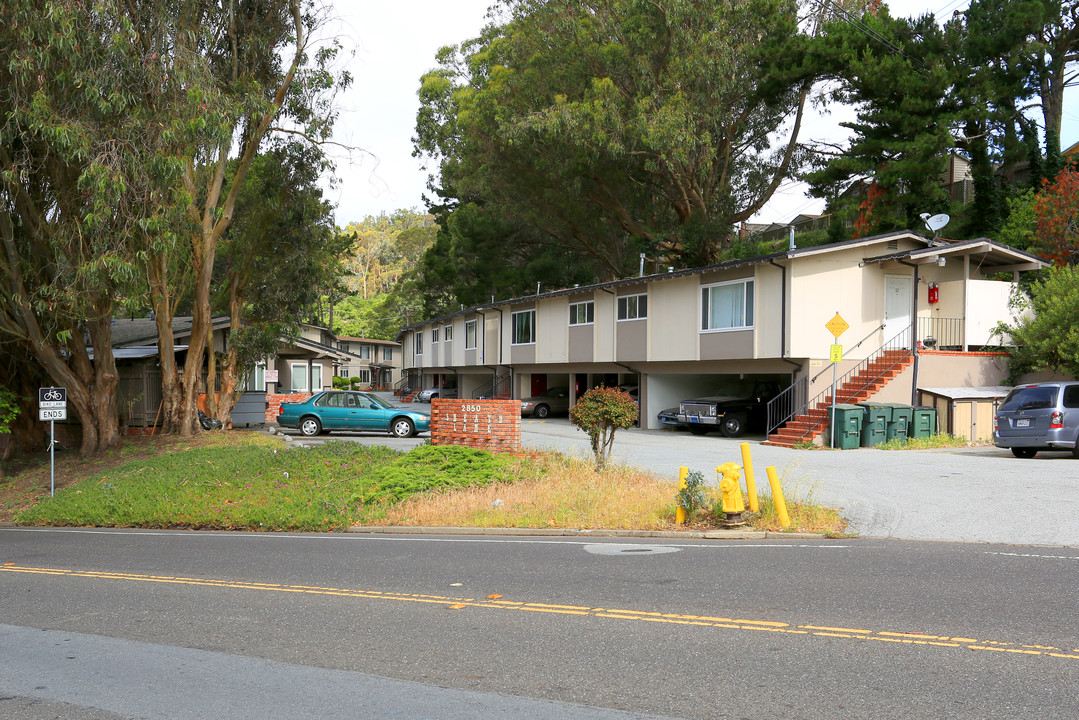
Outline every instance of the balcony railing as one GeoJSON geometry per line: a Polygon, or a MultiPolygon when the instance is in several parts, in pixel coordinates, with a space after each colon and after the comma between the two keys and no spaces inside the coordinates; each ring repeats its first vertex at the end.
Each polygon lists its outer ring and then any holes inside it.
{"type": "Polygon", "coordinates": [[[941,349],[962,350],[964,346],[964,327],[962,318],[920,317],[917,320],[917,338],[923,348],[932,350],[941,349]]]}

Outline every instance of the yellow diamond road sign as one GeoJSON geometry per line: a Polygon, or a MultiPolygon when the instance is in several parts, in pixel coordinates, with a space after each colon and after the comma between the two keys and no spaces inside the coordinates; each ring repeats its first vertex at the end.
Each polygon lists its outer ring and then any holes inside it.
{"type": "Polygon", "coordinates": [[[848,323],[838,313],[826,324],[826,328],[831,332],[836,339],[850,327],[848,323]]]}

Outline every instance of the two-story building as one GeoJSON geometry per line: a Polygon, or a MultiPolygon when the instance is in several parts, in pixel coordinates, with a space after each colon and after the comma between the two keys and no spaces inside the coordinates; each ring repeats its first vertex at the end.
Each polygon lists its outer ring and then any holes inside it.
{"type": "Polygon", "coordinates": [[[932,241],[906,230],[872,237],[718,264],[564,289],[477,306],[407,326],[397,335],[403,351],[402,367],[411,387],[442,385],[452,376],[461,398],[488,396],[526,397],[558,385],[569,388],[571,401],[596,385],[638,384],[642,427],[660,427],[655,414],[688,398],[711,394],[735,381],[774,380],[810,399],[832,381],[832,345],[846,348],[835,369],[840,376],[893,345],[907,348],[912,361],[876,396],[910,403],[917,387],[999,384],[1006,370],[1003,356],[990,350],[1001,342],[992,334],[998,322],[1014,318],[1009,299],[1020,272],[1042,268],[1046,262],[1025,252],[984,239],[960,242],[932,241]],[[826,325],[838,314],[849,327],[836,339],[826,325]]]}

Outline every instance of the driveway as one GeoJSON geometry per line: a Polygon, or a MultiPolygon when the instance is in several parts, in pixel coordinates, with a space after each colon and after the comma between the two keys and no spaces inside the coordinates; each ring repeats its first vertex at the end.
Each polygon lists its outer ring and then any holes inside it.
{"type": "MultiPolygon", "coordinates": [[[[1004,543],[1008,544],[1079,547],[1079,463],[1067,453],[1042,453],[1030,460],[1015,459],[1009,451],[983,446],[920,451],[846,450],[798,450],[760,445],[763,435],[734,440],[711,434],[700,438],[678,430],[618,430],[613,449],[615,462],[643,468],[676,482],[680,465],[715,479],[714,467],[731,460],[741,464],[740,442],[750,442],[758,492],[770,494],[765,468],[770,465],[777,469],[787,501],[811,499],[819,504],[836,508],[850,521],[852,531],[866,537],[1004,543]]],[[[537,420],[522,418],[522,445],[590,457],[588,436],[564,418],[537,420]]],[[[403,440],[379,434],[358,435],[336,434],[327,437],[406,450],[428,441],[426,436],[403,440]]],[[[326,440],[303,438],[294,431],[284,431],[307,444],[326,440]]],[[[405,404],[409,408],[429,413],[428,404],[405,404]]]]}
{"type": "MultiPolygon", "coordinates": [[[[740,442],[750,442],[758,492],[770,494],[765,467],[777,468],[787,500],[809,499],[839,509],[851,523],[851,529],[861,536],[1079,547],[1079,463],[1068,453],[1042,453],[1030,460],[1015,459],[1008,450],[981,446],[935,450],[798,450],[760,445],[763,436],[734,440],[714,435],[698,437],[678,430],[618,430],[612,454],[617,462],[644,468],[675,481],[681,465],[715,479],[714,467],[731,460],[741,464],[740,442]]],[[[522,420],[522,436],[525,446],[590,456],[587,435],[562,418],[544,421],[522,420]]]]}

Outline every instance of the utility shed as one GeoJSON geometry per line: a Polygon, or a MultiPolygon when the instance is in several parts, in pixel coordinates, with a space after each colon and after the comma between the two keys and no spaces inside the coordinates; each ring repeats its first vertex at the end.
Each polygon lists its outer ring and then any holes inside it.
{"type": "Polygon", "coordinates": [[[961,437],[973,442],[992,442],[995,410],[998,404],[1013,388],[1003,386],[984,386],[980,387],[954,387],[918,388],[919,404],[935,408],[937,412],[939,431],[961,437]]]}

